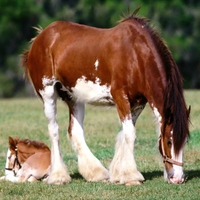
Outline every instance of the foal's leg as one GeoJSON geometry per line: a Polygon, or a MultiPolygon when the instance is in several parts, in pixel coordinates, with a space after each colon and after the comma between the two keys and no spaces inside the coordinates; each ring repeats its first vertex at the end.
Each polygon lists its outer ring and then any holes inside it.
{"type": "Polygon", "coordinates": [[[137,168],[134,157],[134,144],[136,137],[136,133],[135,129],[134,124],[142,109],[134,110],[131,112],[130,106],[128,101],[125,100],[122,105],[122,99],[120,99],[120,103],[118,103],[118,105],[116,100],[116,104],[118,111],[122,124],[122,131],[119,132],[115,148],[115,154],[113,159],[110,165],[110,181],[116,183],[129,185],[134,184],[141,184],[141,183],[144,179],[144,178],[141,173],[137,170],[137,168]]]}
{"type": "Polygon", "coordinates": [[[49,85],[45,86],[44,90],[40,91],[40,93],[44,102],[44,111],[46,116],[48,120],[48,129],[51,141],[51,169],[50,174],[48,179],[48,183],[52,183],[59,184],[67,183],[71,181],[71,179],[64,164],[63,160],[61,156],[59,145],[59,127],[57,123],[56,116],[57,111],[56,106],[57,94],[55,91],[54,85],[49,85]]]}
{"type": "Polygon", "coordinates": [[[68,104],[70,112],[70,122],[68,132],[69,138],[71,141],[72,145],[77,153],[78,159],[78,166],[80,174],[88,181],[94,182],[96,181],[100,181],[109,179],[109,175],[107,169],[105,169],[101,163],[92,153],[88,147],[85,141],[84,134],[83,126],[84,114],[84,104],[80,103],[75,103],[72,105],[68,104]]]}

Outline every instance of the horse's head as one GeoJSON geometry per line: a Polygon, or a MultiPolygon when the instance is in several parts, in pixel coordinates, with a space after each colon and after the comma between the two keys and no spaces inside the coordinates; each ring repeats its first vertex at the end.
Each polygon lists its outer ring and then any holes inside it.
{"type": "Polygon", "coordinates": [[[17,172],[21,167],[21,165],[18,158],[18,152],[17,145],[19,140],[18,139],[14,139],[10,137],[9,138],[9,148],[7,152],[6,165],[5,170],[5,174],[7,175],[14,172],[15,175],[17,172]]]}
{"type": "MultiPolygon", "coordinates": [[[[170,123],[165,126],[163,131],[160,137],[159,138],[159,149],[162,156],[165,167],[164,174],[165,179],[170,183],[178,184],[182,183],[186,180],[185,179],[183,171],[183,157],[185,142],[186,144],[189,135],[188,130],[189,129],[180,129],[182,128],[177,129],[177,126],[173,124],[170,123]],[[180,130],[182,131],[181,133],[180,135],[180,130]]],[[[190,108],[187,111],[187,116],[189,119],[190,108]]]]}

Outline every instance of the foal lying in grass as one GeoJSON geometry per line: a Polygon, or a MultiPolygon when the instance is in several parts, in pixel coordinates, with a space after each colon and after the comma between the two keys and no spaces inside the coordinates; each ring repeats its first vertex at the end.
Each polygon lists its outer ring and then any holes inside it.
{"type": "Polygon", "coordinates": [[[0,180],[8,180],[12,182],[22,182],[29,181],[31,182],[39,180],[46,180],[48,176],[48,173],[50,168],[51,156],[51,152],[48,146],[43,143],[44,142],[30,140],[28,139],[17,139],[19,138],[14,139],[11,137],[9,137],[9,147],[7,152],[7,156],[5,172],[5,176],[0,177],[0,180]]]}

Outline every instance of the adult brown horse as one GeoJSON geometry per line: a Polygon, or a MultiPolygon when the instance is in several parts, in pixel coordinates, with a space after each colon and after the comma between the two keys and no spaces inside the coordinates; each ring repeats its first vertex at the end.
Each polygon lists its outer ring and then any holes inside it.
{"type": "Polygon", "coordinates": [[[42,142],[33,140],[25,139],[17,139],[19,138],[14,139],[11,137],[9,137],[9,147],[7,153],[6,165],[5,172],[5,176],[1,177],[0,176],[0,180],[8,180],[12,182],[23,182],[28,181],[32,182],[38,180],[45,180],[48,176],[51,161],[50,156],[51,158],[51,152],[48,146],[46,145],[42,142]]]}
{"type": "Polygon", "coordinates": [[[48,129],[52,144],[51,170],[48,182],[60,184],[70,182],[71,179],[63,162],[60,151],[59,144],[59,129],[56,118],[56,101],[59,96],[69,106],[70,118],[68,133],[69,137],[78,156],[78,163],[79,171],[87,181],[98,181],[109,180],[114,183],[127,184],[138,184],[144,180],[143,176],[137,169],[134,157],[134,142],[136,137],[135,124],[138,117],[148,102],[158,120],[160,130],[159,143],[159,147],[161,154],[164,158],[166,179],[171,183],[182,183],[184,179],[182,164],[183,162],[183,149],[189,135],[188,121],[189,115],[189,110],[187,110],[183,94],[182,85],[182,80],[178,68],[170,52],[161,38],[147,23],[147,19],[136,17],[137,9],[132,15],[124,19],[115,27],[108,29],[101,29],[64,21],[57,21],[51,24],[38,35],[33,41],[29,51],[24,53],[22,64],[25,68],[38,96],[43,100],[45,114],[48,120],[48,129]],[[84,108],[85,103],[100,105],[115,105],[122,124],[122,130],[118,135],[115,149],[115,153],[108,172],[97,158],[92,154],[85,141],[83,128],[84,108]]]}

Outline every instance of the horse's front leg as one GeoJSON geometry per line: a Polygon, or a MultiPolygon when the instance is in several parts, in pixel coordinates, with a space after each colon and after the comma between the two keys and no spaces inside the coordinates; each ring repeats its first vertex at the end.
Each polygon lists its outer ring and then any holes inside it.
{"type": "Polygon", "coordinates": [[[54,85],[47,85],[49,86],[45,86],[44,90],[40,91],[40,93],[44,102],[44,110],[46,117],[48,120],[48,129],[51,141],[51,166],[50,173],[48,179],[48,183],[60,184],[67,183],[71,181],[71,179],[68,173],[62,158],[61,155],[59,144],[59,127],[57,123],[56,117],[57,111],[56,106],[57,94],[55,91],[54,85]]]}
{"type": "Polygon", "coordinates": [[[134,157],[134,144],[136,137],[136,131],[134,125],[136,119],[133,119],[133,115],[131,113],[130,104],[125,98],[123,102],[121,97],[119,104],[117,100],[116,101],[116,105],[120,119],[122,123],[122,129],[118,134],[118,135],[115,148],[115,154],[113,159],[110,165],[110,181],[114,183],[124,184],[128,185],[135,184],[141,184],[141,183],[144,179],[144,178],[141,173],[137,170],[137,168],[134,157]]]}
{"type": "Polygon", "coordinates": [[[78,159],[78,168],[81,175],[88,181],[94,182],[99,181],[101,181],[109,179],[109,175],[108,172],[101,163],[92,153],[88,147],[85,141],[84,134],[83,126],[84,114],[84,104],[80,103],[68,103],[69,108],[70,112],[70,120],[68,132],[68,135],[73,147],[77,153],[78,159]]]}

